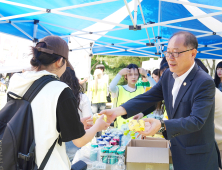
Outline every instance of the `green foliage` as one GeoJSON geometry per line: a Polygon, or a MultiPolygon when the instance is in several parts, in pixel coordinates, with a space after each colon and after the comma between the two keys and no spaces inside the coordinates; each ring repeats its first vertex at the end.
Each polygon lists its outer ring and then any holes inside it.
{"type": "MultiPolygon", "coordinates": [[[[103,64],[105,67],[105,73],[109,75],[109,83],[111,82],[113,78],[117,75],[120,70],[124,68],[128,65],[132,63],[138,65],[136,66],[141,67],[142,65],[142,61],[147,61],[151,58],[147,57],[137,57],[119,56],[114,56],[94,55],[91,62],[91,69],[92,67],[91,74],[93,75],[95,68],[97,64],[103,64]]],[[[121,85],[127,84],[126,80],[122,77],[119,82],[118,84],[121,85]]]]}

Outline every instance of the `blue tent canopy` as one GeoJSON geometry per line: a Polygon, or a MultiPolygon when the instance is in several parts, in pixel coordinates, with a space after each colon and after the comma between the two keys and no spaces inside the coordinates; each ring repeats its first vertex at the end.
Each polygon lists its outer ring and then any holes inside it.
{"type": "Polygon", "coordinates": [[[133,56],[142,56],[159,57],[163,56],[162,52],[166,49],[168,40],[173,33],[180,31],[187,31],[191,32],[197,37],[199,44],[197,57],[207,59],[221,59],[222,55],[222,1],[214,0],[182,0],[154,0],[150,1],[146,0],[104,0],[100,1],[94,0],[65,0],[61,1],[49,0],[48,1],[40,0],[36,1],[32,0],[12,0],[10,1],[0,0],[0,32],[10,34],[31,40],[35,42],[44,37],[50,35],[55,35],[63,37],[67,40],[71,37],[76,37],[76,38],[94,42],[93,46],[73,48],[72,51],[92,48],[92,53],[95,54],[133,56]],[[97,28],[92,27],[99,23],[97,28]],[[117,18],[112,18],[113,15],[117,18]]]}

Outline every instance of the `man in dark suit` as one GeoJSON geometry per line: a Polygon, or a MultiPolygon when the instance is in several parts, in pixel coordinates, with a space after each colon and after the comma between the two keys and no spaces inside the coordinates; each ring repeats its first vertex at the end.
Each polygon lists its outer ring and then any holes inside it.
{"type": "Polygon", "coordinates": [[[167,69],[163,74],[159,82],[149,91],[134,98],[117,108],[101,112],[101,114],[106,114],[109,122],[112,122],[116,117],[122,115],[125,119],[143,111],[159,101],[164,100],[169,120],[161,121],[150,118],[144,119],[146,123],[146,130],[139,133],[146,136],[153,135],[159,131],[163,132],[164,138],[171,141],[171,149],[174,168],[176,170],[218,170],[218,167],[221,166],[219,151],[214,136],[214,107],[215,103],[214,99],[215,93],[215,86],[212,78],[195,64],[194,60],[197,53],[197,49],[198,45],[196,37],[192,34],[188,32],[178,32],[171,37],[169,41],[167,51],[165,54],[170,69],[167,69]]]}

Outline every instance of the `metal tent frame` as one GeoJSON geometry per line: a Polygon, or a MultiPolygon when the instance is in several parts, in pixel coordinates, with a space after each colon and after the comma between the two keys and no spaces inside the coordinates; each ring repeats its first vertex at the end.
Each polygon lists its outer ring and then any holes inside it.
{"type": "MultiPolygon", "coordinates": [[[[5,0],[0,0],[0,3],[2,3],[25,8],[32,9],[33,12],[9,16],[3,16],[0,10],[0,26],[4,26],[4,24],[9,24],[21,32],[29,39],[35,43],[39,40],[37,35],[39,28],[43,29],[47,35],[53,35],[52,31],[47,28],[47,25],[80,32],[81,33],[76,34],[66,35],[59,35],[63,38],[67,38],[74,37],[80,39],[85,39],[94,42],[94,46],[93,47],[88,44],[83,46],[80,42],[78,47],[70,50],[72,51],[81,50],[85,50],[89,53],[88,49],[97,49],[101,47],[109,49],[109,51],[99,52],[95,52],[92,54],[108,55],[112,55],[117,52],[130,52],[130,54],[135,54],[136,56],[159,57],[163,56],[163,48],[167,45],[168,41],[168,37],[160,37],[160,27],[165,27],[188,31],[196,32],[201,34],[195,37],[200,38],[211,36],[221,36],[222,32],[207,31],[199,29],[194,29],[183,27],[175,26],[170,24],[198,19],[221,15],[222,13],[222,7],[213,6],[194,3],[184,1],[172,0],[159,0],[158,23],[152,23],[151,21],[148,25],[143,13],[143,9],[141,5],[141,0],[134,0],[134,8],[130,10],[127,0],[124,0],[125,6],[128,11],[130,18],[132,22],[132,25],[127,25],[89,17],[82,16],[62,11],[78,8],[106,3],[111,3],[117,0],[104,0],[64,7],[52,9],[48,9],[5,0]],[[49,13],[56,14],[62,16],[66,16],[74,18],[111,25],[117,27],[109,30],[88,31],[82,29],[78,29],[71,27],[67,27],[59,24],[55,24],[48,22],[37,20],[26,20],[26,16],[27,17],[38,15],[45,14],[49,13]],[[161,2],[166,2],[174,4],[179,4],[210,9],[214,10],[218,10],[218,12],[214,12],[202,15],[188,17],[172,20],[162,22],[160,21],[161,9],[161,2]],[[146,32],[145,39],[131,40],[129,35],[129,38],[123,38],[107,35],[105,33],[113,31],[125,30],[124,29],[135,31],[139,31],[144,29],[146,32]],[[23,22],[33,23],[33,34],[31,35],[17,25],[19,23],[25,23],[23,22]],[[116,43],[112,43],[93,39],[90,37],[94,35],[107,38],[113,40],[117,40],[121,42],[116,43]],[[143,21],[143,24],[137,25],[137,20],[138,10],[140,10],[143,21]],[[140,47],[130,47],[124,44],[130,44],[128,43],[134,44],[140,47]],[[154,28],[158,27],[158,33],[159,34],[155,35],[154,28]],[[156,51],[150,51],[148,50],[155,47],[156,51]],[[152,35],[150,35],[148,29],[152,29],[152,35]],[[133,10],[134,16],[133,18],[132,11],[133,10]],[[16,19],[22,19],[20,20],[14,20],[16,19]],[[87,38],[84,37],[87,35],[87,38]]],[[[221,43],[214,43],[210,44],[199,44],[198,51],[200,53],[215,56],[215,58],[221,58],[222,54],[214,53],[217,51],[222,49],[222,48],[218,47],[221,43]],[[205,49],[208,47],[210,49],[205,49]]]]}

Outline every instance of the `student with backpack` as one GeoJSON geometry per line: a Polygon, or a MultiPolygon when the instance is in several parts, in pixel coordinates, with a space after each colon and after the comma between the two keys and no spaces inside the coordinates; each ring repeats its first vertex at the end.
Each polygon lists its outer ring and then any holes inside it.
{"type": "MultiPolygon", "coordinates": [[[[25,73],[15,74],[11,78],[8,90],[11,99],[1,111],[0,114],[0,122],[2,122],[2,115],[8,113],[9,114],[12,109],[9,104],[18,102],[22,102],[27,105],[27,101],[31,102],[31,107],[27,107],[27,109],[32,111],[32,115],[28,115],[33,117],[34,139],[34,146],[31,140],[32,145],[28,151],[29,153],[18,153],[18,159],[16,153],[14,157],[10,158],[11,167],[17,166],[17,169],[28,169],[24,168],[20,160],[27,161],[33,157],[33,152],[29,151],[35,150],[35,162],[39,170],[71,170],[70,162],[67,156],[64,142],[71,141],[78,147],[82,147],[83,146],[92,140],[96,133],[96,132],[104,130],[110,125],[103,121],[101,116],[92,128],[85,130],[83,125],[80,121],[80,118],[78,112],[77,102],[72,91],[68,86],[68,85],[58,80],[65,71],[66,67],[72,67],[68,60],[69,49],[67,44],[64,40],[57,36],[47,36],[37,43],[36,47],[32,47],[32,55],[31,64],[33,67],[33,71],[26,71],[25,73]],[[40,87],[41,88],[33,100],[32,92],[26,90],[30,88],[34,91],[40,87]],[[39,82],[41,79],[41,83],[35,84],[39,82]],[[51,79],[49,82],[47,78],[51,79]],[[45,86],[42,88],[43,83],[45,86]],[[47,157],[48,160],[44,159],[47,157]]],[[[12,129],[16,137],[26,135],[24,131],[28,132],[31,126],[26,124],[28,117],[24,116],[23,124],[28,127],[23,128],[23,132],[19,134],[16,132],[17,128],[13,128],[16,121],[13,122],[13,118],[9,120],[6,129],[3,133],[8,134],[8,130],[12,129]]],[[[16,146],[12,143],[8,143],[6,148],[2,148],[4,154],[12,148],[16,146]]],[[[27,145],[25,141],[23,141],[18,144],[16,151],[20,150],[27,145]]],[[[4,140],[4,136],[0,135],[0,140],[4,140]]],[[[12,170],[12,168],[3,168],[8,169],[12,170]]],[[[17,107],[14,103],[13,107],[17,107]]]]}

